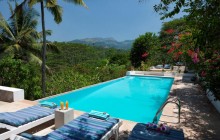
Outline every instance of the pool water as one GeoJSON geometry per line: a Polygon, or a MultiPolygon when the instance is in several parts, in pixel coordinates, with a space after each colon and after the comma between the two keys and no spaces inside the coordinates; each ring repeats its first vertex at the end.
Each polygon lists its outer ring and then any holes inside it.
{"type": "Polygon", "coordinates": [[[54,102],[58,104],[62,101],[69,101],[69,106],[74,109],[89,112],[92,110],[95,110],[109,113],[111,116],[127,120],[146,123],[147,122],[152,122],[155,115],[158,110],[166,100],[170,91],[173,82],[173,78],[156,77],[138,76],[126,76],[121,78],[92,86],[69,92],[69,93],[43,100],[39,102],[47,101],[54,102]]]}

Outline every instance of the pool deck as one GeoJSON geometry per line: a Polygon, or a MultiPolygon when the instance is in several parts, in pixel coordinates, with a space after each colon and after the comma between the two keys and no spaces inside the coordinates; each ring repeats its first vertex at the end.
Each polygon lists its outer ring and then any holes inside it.
{"type": "MultiPolygon", "coordinates": [[[[179,98],[181,102],[181,116],[180,123],[178,123],[178,118],[177,109],[174,104],[168,104],[164,109],[160,118],[160,122],[167,123],[168,125],[178,129],[183,129],[185,137],[185,139],[194,139],[198,140],[203,139],[207,140],[220,139],[220,115],[215,109],[211,103],[210,103],[199,85],[190,82],[190,77],[175,76],[175,81],[172,87],[170,95],[171,98],[179,98]]],[[[33,101],[24,100],[24,101],[10,103],[2,102],[0,100],[0,112],[11,111],[15,111],[27,107],[37,104],[37,102],[33,101]]],[[[27,131],[37,135],[45,135],[54,130],[54,122],[49,122],[38,127],[29,131],[27,131]]],[[[130,132],[136,123],[131,121],[123,120],[123,124],[120,128],[120,140],[126,140],[130,132]]],[[[74,118],[84,113],[83,112],[74,110],[74,118]]]]}

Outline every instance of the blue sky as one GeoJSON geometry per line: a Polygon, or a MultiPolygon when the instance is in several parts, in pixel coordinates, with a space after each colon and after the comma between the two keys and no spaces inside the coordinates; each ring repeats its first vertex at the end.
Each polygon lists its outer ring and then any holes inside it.
{"type": "MultiPolygon", "coordinates": [[[[159,14],[154,11],[153,6],[161,0],[146,0],[143,2],[139,3],[138,0],[84,0],[87,5],[89,9],[83,7],[68,3],[58,0],[58,2],[63,8],[63,19],[62,23],[58,24],[55,23],[50,13],[45,10],[46,14],[46,28],[52,30],[53,34],[49,37],[46,38],[51,41],[70,41],[74,39],[90,38],[95,37],[101,37],[105,38],[108,37],[112,37],[119,41],[126,40],[130,40],[134,39],[143,34],[147,32],[159,33],[162,23],[171,19],[167,19],[161,22],[159,14]]],[[[9,16],[8,6],[6,2],[2,1],[0,3],[0,10],[5,18],[7,19],[9,16]]],[[[35,6],[40,12],[40,8],[39,4],[35,6]]],[[[174,17],[177,18],[183,15],[182,13],[174,17]]],[[[42,30],[41,29],[41,24],[39,24],[38,31],[42,30]]],[[[40,16],[39,18],[39,23],[40,23],[40,16]]]]}

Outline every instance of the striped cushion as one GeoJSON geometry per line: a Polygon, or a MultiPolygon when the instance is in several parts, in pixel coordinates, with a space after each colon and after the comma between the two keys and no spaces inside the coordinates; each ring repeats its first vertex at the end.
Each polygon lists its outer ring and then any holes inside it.
{"type": "Polygon", "coordinates": [[[43,137],[41,138],[44,139],[49,139],[64,140],[62,139],[69,140],[67,139],[76,140],[96,140],[101,139],[101,137],[105,135],[115,124],[119,122],[119,120],[114,118],[109,118],[105,120],[96,119],[92,117],[88,117],[90,116],[86,113],[82,115],[54,131],[43,137]]]}
{"type": "Polygon", "coordinates": [[[138,123],[133,129],[130,136],[129,136],[128,140],[184,140],[184,135],[183,131],[182,131],[171,129],[169,134],[166,133],[162,133],[158,131],[154,130],[147,129],[146,124],[140,123],[138,123]]]}
{"type": "Polygon", "coordinates": [[[34,106],[22,109],[18,111],[14,112],[8,112],[0,113],[0,122],[6,124],[17,127],[25,124],[36,120],[42,118],[46,116],[48,116],[54,113],[54,109],[45,108],[38,105],[36,105],[34,106]]]}

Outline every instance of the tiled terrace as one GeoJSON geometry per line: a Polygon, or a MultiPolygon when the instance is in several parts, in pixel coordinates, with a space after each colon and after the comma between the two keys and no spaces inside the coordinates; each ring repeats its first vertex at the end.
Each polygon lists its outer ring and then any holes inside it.
{"type": "MultiPolygon", "coordinates": [[[[172,88],[170,96],[171,98],[175,98],[179,97],[181,104],[181,118],[180,123],[177,123],[178,119],[176,110],[176,106],[173,104],[168,104],[163,111],[160,121],[166,123],[171,126],[178,128],[183,129],[186,139],[195,139],[197,140],[202,139],[206,140],[209,139],[211,140],[216,139],[216,140],[220,138],[220,115],[215,109],[204,94],[200,87],[196,84],[191,83],[189,79],[186,78],[182,80],[181,76],[175,78],[175,82],[172,88]]],[[[32,106],[38,102],[24,100],[24,101],[10,103],[2,102],[0,100],[0,112],[11,111],[15,111],[27,107],[32,106]]],[[[44,135],[54,130],[54,125],[53,121],[52,121],[28,131],[36,135],[44,135]]],[[[134,122],[124,120],[123,124],[120,129],[120,139],[125,140],[136,123],[134,122]]],[[[74,111],[74,118],[78,116],[84,112],[78,111],[74,111]]]]}

